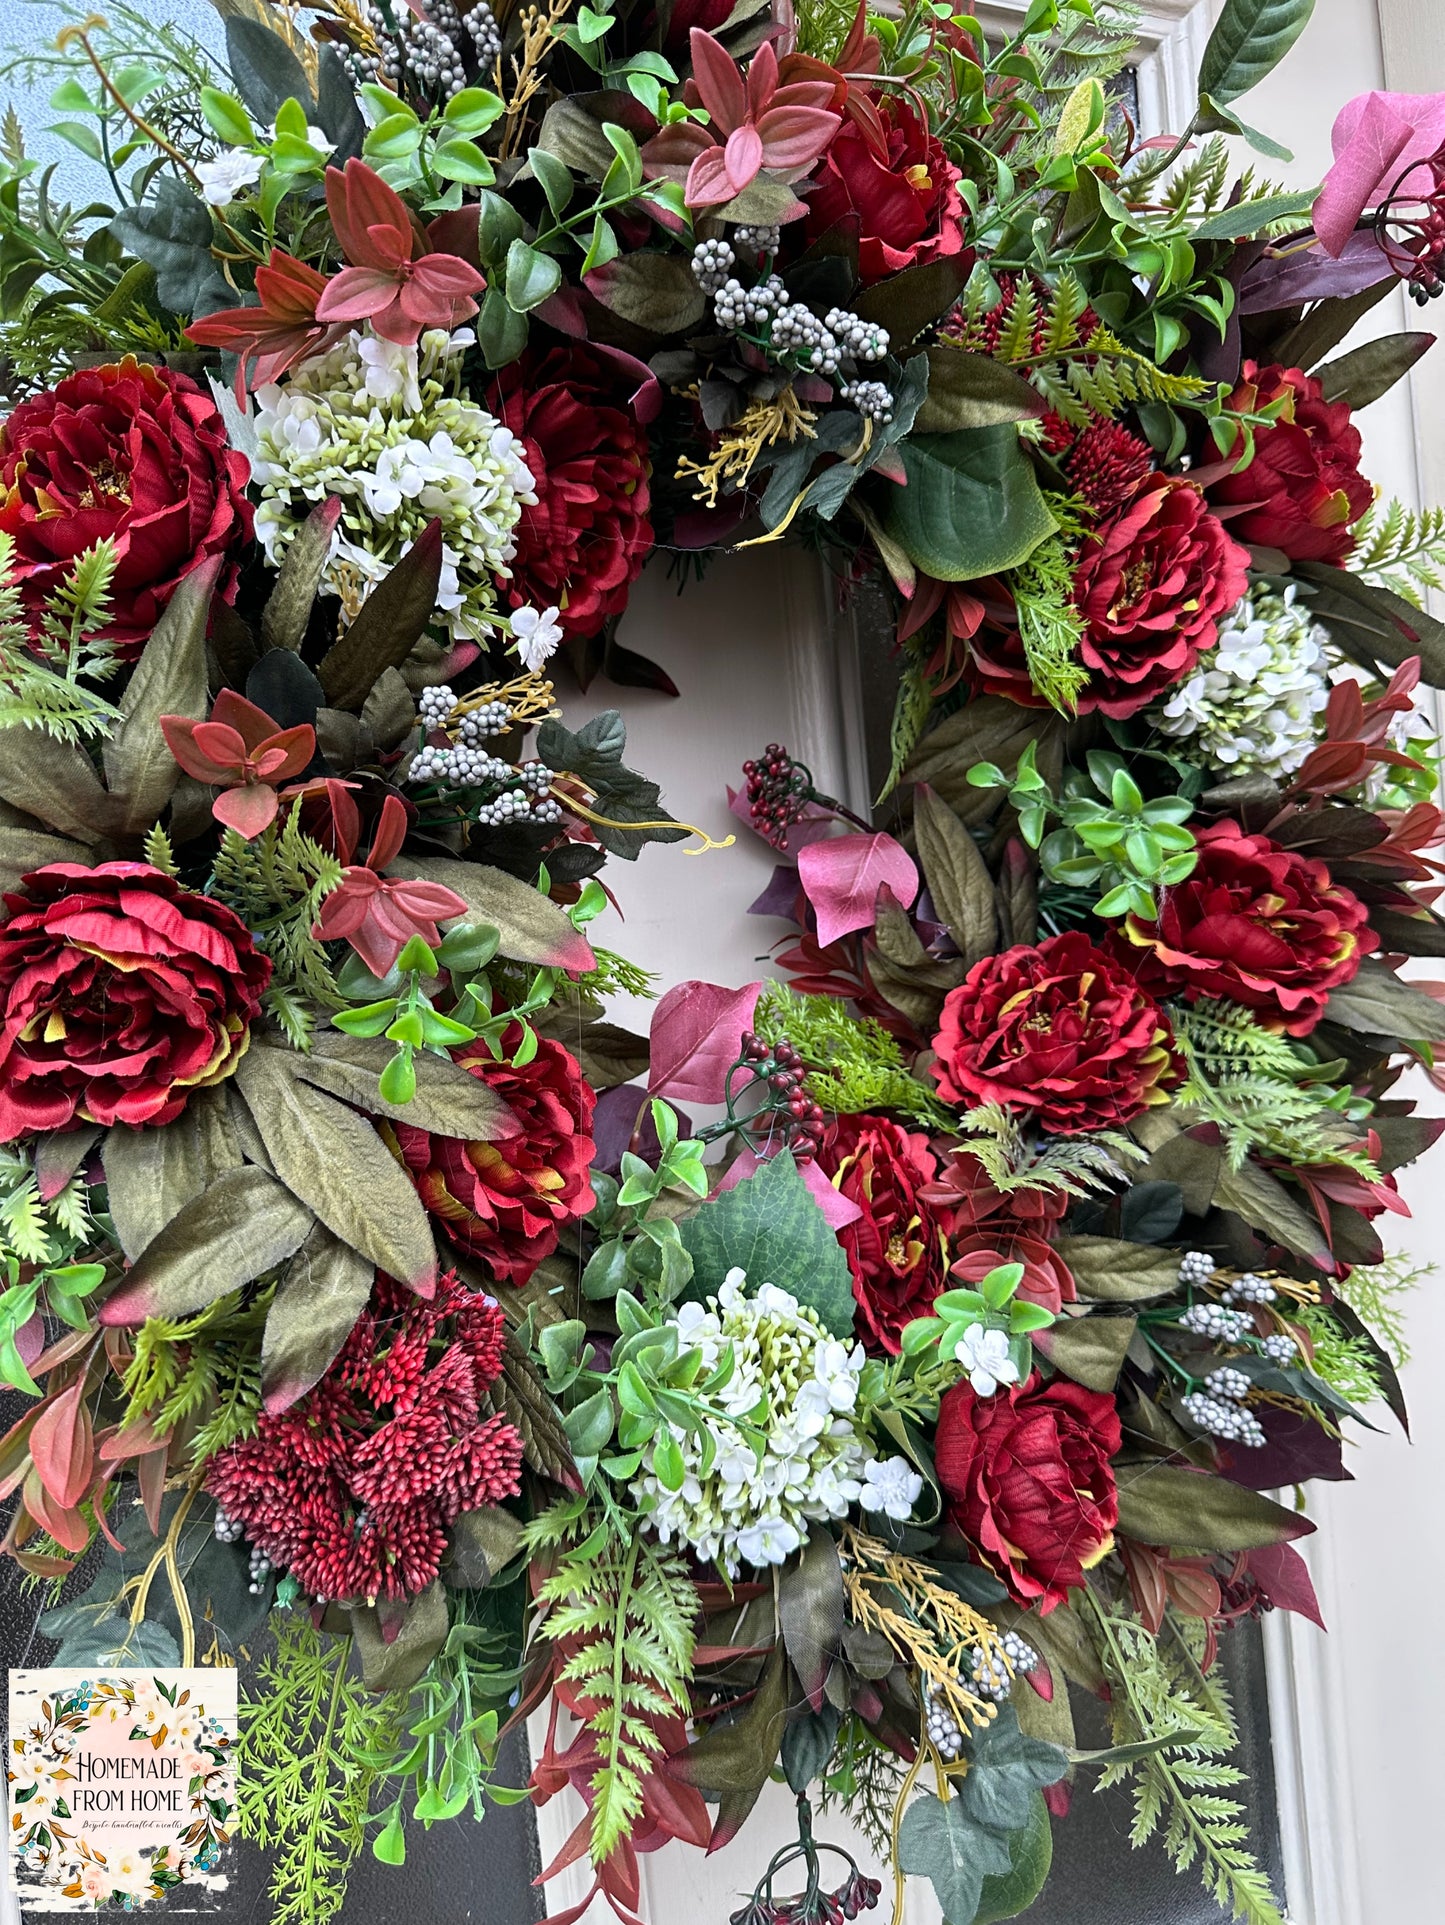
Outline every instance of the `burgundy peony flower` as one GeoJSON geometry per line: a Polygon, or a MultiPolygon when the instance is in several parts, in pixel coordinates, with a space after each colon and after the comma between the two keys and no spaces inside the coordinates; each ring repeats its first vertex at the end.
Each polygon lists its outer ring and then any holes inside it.
{"type": "Polygon", "coordinates": [[[1003,1265],[1022,1264],[1025,1272],[1016,1292],[1019,1299],[1040,1305],[1058,1316],[1064,1303],[1077,1301],[1075,1278],[1054,1248],[1037,1236],[992,1230],[973,1234],[955,1245],[955,1260],[950,1267],[950,1275],[964,1285],[975,1286],[993,1270],[1003,1265]]]}
{"type": "Polygon", "coordinates": [[[1198,833],[1198,866],[1187,880],[1161,892],[1157,922],[1130,915],[1111,938],[1114,953],[1154,994],[1228,1000],[1257,1011],[1266,1027],[1304,1036],[1318,1023],[1331,990],[1353,980],[1363,956],[1378,947],[1378,938],[1367,926],[1368,910],[1350,890],[1333,883],[1326,865],[1281,847],[1265,835],[1249,835],[1234,821],[1222,821],[1198,833]]]}
{"type": "Polygon", "coordinates": [[[945,1100],[965,1105],[990,1100],[1033,1115],[1045,1129],[1067,1133],[1125,1124],[1146,1108],[1166,1101],[1165,1086],[1173,1071],[1172,1037],[1162,1013],[1126,968],[1093,946],[1083,931],[1068,931],[1033,947],[1019,946],[981,960],[945,999],[932,1071],[945,1100]]]}
{"type": "Polygon", "coordinates": [[[10,919],[0,928],[0,1142],[83,1123],[164,1125],[182,1113],[190,1089],[216,1083],[229,1074],[249,1043],[249,1027],[271,974],[271,961],[257,951],[243,922],[225,905],[182,888],[173,878],[147,864],[117,861],[92,869],[70,864],[52,864],[22,878],[22,892],[4,896],[10,919]]]}
{"type": "Polygon", "coordinates": [[[1230,531],[1242,541],[1278,549],[1296,561],[1342,562],[1355,545],[1351,527],[1371,504],[1374,490],[1358,469],[1363,444],[1347,403],[1326,401],[1320,380],[1295,368],[1261,367],[1246,359],[1238,385],[1226,406],[1240,412],[1258,412],[1282,401],[1285,407],[1273,425],[1254,429],[1254,456],[1248,465],[1211,483],[1207,491],[1213,504],[1241,511],[1229,516],[1230,531]]]}
{"type": "Polygon", "coordinates": [[[843,219],[855,215],[859,224],[859,265],[862,282],[868,286],[908,267],[962,253],[964,242],[963,211],[958,188],[960,173],[909,100],[889,93],[876,102],[883,145],[856,119],[846,119],[830,143],[812,184],[804,232],[809,242],[843,219]]]}
{"type": "Polygon", "coordinates": [[[854,1296],[860,1311],[858,1334],[871,1351],[899,1355],[902,1329],[910,1320],[924,1315],[946,1282],[941,1225],[919,1198],[919,1188],[934,1178],[938,1164],[924,1133],[907,1131],[886,1117],[865,1114],[839,1117],[818,1154],[818,1164],[840,1193],[862,1209],[862,1217],[838,1233],[852,1273],[854,1296]]]}
{"type": "Polygon", "coordinates": [[[79,372],[15,407],[0,431],[0,528],[15,539],[16,559],[12,575],[35,622],[80,553],[104,538],[116,542],[119,560],[111,591],[110,635],[125,660],[135,659],[179,581],[215,555],[226,559],[217,588],[227,601],[234,598],[238,554],[252,534],[253,511],[244,494],[250,468],[245,455],[229,447],[224,422],[212,399],[185,376],[127,358],[117,364],[79,372]]]}
{"type": "Polygon", "coordinates": [[[523,1445],[515,1428],[501,1415],[482,1415],[481,1399],[499,1374],[506,1339],[503,1315],[495,1300],[468,1290],[447,1274],[426,1304],[384,1276],[335,1361],[314,1388],[280,1415],[261,1415],[256,1432],[217,1454],[208,1467],[206,1486],[228,1518],[241,1524],[250,1543],[318,1600],[373,1602],[417,1595],[434,1580],[447,1547],[447,1529],[461,1513],[519,1494],[523,1445]]]}
{"type": "Polygon", "coordinates": [[[946,1393],[941,1403],[935,1449],[937,1476],[948,1501],[948,1519],[974,1544],[1017,1602],[1049,1612],[1085,1583],[1085,1574],[1111,1547],[1118,1513],[1116,1487],[1110,1461],[1121,1445],[1121,1429],[1114,1398],[1059,1377],[1046,1384],[1036,1374],[1023,1386],[980,1398],[965,1380],[946,1393]]]}
{"type": "Polygon", "coordinates": [[[531,1062],[514,1067],[508,1059],[521,1042],[521,1028],[514,1024],[501,1038],[504,1060],[494,1060],[483,1041],[456,1050],[454,1058],[493,1090],[517,1117],[518,1133],[495,1142],[473,1142],[434,1136],[402,1122],[387,1127],[424,1203],[457,1246],[481,1258],[498,1280],[522,1285],[557,1245],[560,1223],[586,1214],[594,1202],[589,1175],[595,1145],[590,1130],[596,1099],[577,1062],[561,1043],[543,1037],[531,1062]]]}
{"type": "Polygon", "coordinates": [[[1092,676],[1078,703],[1080,711],[1097,710],[1116,719],[1131,716],[1191,672],[1203,651],[1215,645],[1218,621],[1244,594],[1250,556],[1209,510],[1199,489],[1188,481],[1160,476],[1146,484],[1084,544],[1075,575],[1075,600],[1087,623],[1078,654],[1092,676]]]}
{"type": "Polygon", "coordinates": [[[566,636],[585,640],[625,607],[629,589],[654,545],[648,516],[650,463],[647,437],[601,357],[578,341],[524,356],[501,372],[488,405],[525,444],[525,460],[535,479],[538,503],[523,509],[511,577],[501,585],[511,606],[557,607],[566,636]]]}

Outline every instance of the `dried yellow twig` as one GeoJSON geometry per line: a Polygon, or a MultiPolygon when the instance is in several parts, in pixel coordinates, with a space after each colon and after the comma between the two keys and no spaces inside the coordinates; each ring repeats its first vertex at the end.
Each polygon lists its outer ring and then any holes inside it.
{"type": "Polygon", "coordinates": [[[799,402],[793,389],[788,387],[772,402],[755,402],[732,427],[723,433],[713,454],[703,463],[681,456],[676,469],[677,479],[696,478],[693,498],[714,509],[720,493],[743,487],[764,450],[781,441],[790,444],[801,438],[814,439],[817,414],[799,402]]]}

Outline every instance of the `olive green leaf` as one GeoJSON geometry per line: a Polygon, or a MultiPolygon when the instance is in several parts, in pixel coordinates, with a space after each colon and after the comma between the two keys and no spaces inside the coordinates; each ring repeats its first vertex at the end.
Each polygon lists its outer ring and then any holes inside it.
{"type": "Polygon", "coordinates": [[[291,1260],[267,1314],[262,1343],[262,1381],[264,1406],[270,1416],[283,1412],[314,1386],[338,1354],[367,1302],[375,1279],[374,1265],[318,1222],[291,1260]]]}
{"type": "Polygon", "coordinates": [[[183,1114],[169,1125],[136,1129],[118,1124],[108,1132],[102,1151],[109,1210],[122,1250],[131,1261],[139,1257],[184,1206],[207,1190],[221,1173],[241,1165],[243,1153],[228,1114],[225,1089],[218,1087],[193,1093],[183,1114]]]}
{"type": "Polygon", "coordinates": [[[787,1654],[814,1712],[822,1709],[826,1679],[841,1649],[845,1618],[844,1584],[836,1542],[825,1524],[813,1523],[807,1543],[785,1567],[779,1581],[779,1620],[787,1654]]]}
{"type": "Polygon", "coordinates": [[[136,1325],[153,1316],[173,1317],[196,1310],[258,1278],[294,1254],[309,1233],[314,1219],[310,1210],[273,1177],[250,1165],[223,1172],[202,1194],[191,1199],[153,1239],[100,1310],[100,1322],[106,1326],[136,1325]]]}
{"type": "Polygon", "coordinates": [[[1178,1254],[1146,1244],[1092,1236],[1067,1236],[1059,1239],[1056,1247],[1059,1256],[1073,1276],[1081,1296],[1099,1301],[1130,1302],[1167,1295],[1178,1287],[1178,1254]]]}
{"type": "Polygon", "coordinates": [[[379,1612],[374,1607],[353,1606],[350,1615],[355,1647],[367,1689],[377,1693],[406,1690],[419,1681],[445,1643],[449,1629],[449,1612],[444,1585],[435,1578],[427,1589],[409,1603],[398,1627],[386,1635],[379,1612]]]}
{"type": "Polygon", "coordinates": [[[530,885],[498,869],[452,858],[403,858],[390,867],[388,874],[426,879],[450,888],[467,903],[468,915],[460,920],[485,922],[499,930],[501,954],[513,960],[583,972],[596,967],[591,947],[559,906],[530,885]]]}
{"type": "Polygon", "coordinates": [[[996,932],[995,887],[974,838],[946,802],[925,782],[915,790],[915,829],[920,859],[935,908],[942,917],[968,967],[993,951],[996,932]]]}
{"type": "Polygon", "coordinates": [[[1353,981],[1331,992],[1325,1013],[1326,1020],[1360,1034],[1438,1043],[1445,1040],[1445,1004],[1403,979],[1377,958],[1366,957],[1353,981]]]}
{"type": "Polygon", "coordinates": [[[1083,1317],[1063,1318],[1050,1327],[1033,1333],[1033,1344],[1058,1371],[1087,1388],[1104,1393],[1113,1390],[1136,1327],[1135,1317],[1091,1315],[1083,1317]]]}
{"type": "Polygon", "coordinates": [[[101,751],[107,786],[119,805],[121,830],[130,835],[142,836],[164,810],[182,774],[159,728],[161,713],[180,715],[192,721],[204,720],[207,710],[206,635],[209,609],[222,558],[216,557],[198,566],[180,582],[145,645],[118,704],[120,719],[101,751]]]}
{"type": "Polygon", "coordinates": [[[390,1103],[379,1094],[380,1077],[394,1051],[383,1039],[368,1039],[331,1031],[318,1033],[308,1056],[282,1051],[293,1075],[349,1104],[371,1113],[411,1124],[434,1135],[456,1137],[471,1141],[488,1141],[515,1132],[515,1119],[500,1098],[480,1079],[449,1059],[419,1052],[412,1061],[417,1090],[405,1105],[390,1103]]]}
{"type": "Polygon", "coordinates": [[[1234,1553],[1309,1535],[1316,1528],[1308,1519],[1233,1481],[1161,1462],[1116,1466],[1120,1532],[1141,1542],[1190,1550],[1234,1553]]]}

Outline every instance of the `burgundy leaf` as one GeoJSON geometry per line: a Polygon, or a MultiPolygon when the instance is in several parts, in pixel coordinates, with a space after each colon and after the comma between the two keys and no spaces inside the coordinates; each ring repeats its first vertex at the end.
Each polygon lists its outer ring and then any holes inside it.
{"type": "Polygon", "coordinates": [[[799,874],[805,891],[817,915],[819,942],[826,947],[842,936],[874,924],[880,887],[887,886],[903,908],[911,905],[918,894],[919,876],[912,858],[890,834],[854,834],[808,844],[798,852],[799,874]]]}
{"type": "Polygon", "coordinates": [[[735,990],[696,980],[676,985],[658,1003],[651,1026],[652,1061],[648,1088],[655,1094],[703,1103],[719,1103],[724,1100],[726,1073],[741,1054],[741,1037],[749,1029],[762,984],[759,980],[735,990]]]}

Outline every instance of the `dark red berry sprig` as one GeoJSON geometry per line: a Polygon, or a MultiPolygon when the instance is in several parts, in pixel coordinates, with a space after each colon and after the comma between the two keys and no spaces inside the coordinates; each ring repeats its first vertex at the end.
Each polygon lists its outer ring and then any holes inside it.
{"type": "Polygon", "coordinates": [[[795,760],[784,746],[772,742],[760,758],[743,763],[746,798],[753,828],[780,852],[786,852],[788,830],[803,818],[810,803],[867,831],[870,826],[839,801],[816,790],[810,769],[795,760]]]}
{"type": "MultiPolygon", "coordinates": [[[[734,1066],[751,1072],[754,1089],[762,1100],[740,1125],[755,1149],[781,1140],[799,1163],[813,1159],[821,1147],[827,1127],[824,1110],[806,1091],[808,1069],[797,1049],[785,1040],[771,1045],[752,1032],[743,1033],[739,1062],[734,1066]]],[[[729,1109],[732,1116],[731,1081],[729,1077],[729,1109]]]]}
{"type": "Polygon", "coordinates": [[[1395,183],[1386,202],[1373,215],[1376,235],[1393,271],[1405,281],[1414,300],[1422,306],[1445,291],[1445,146],[1425,160],[1411,164],[1395,183]]]}

